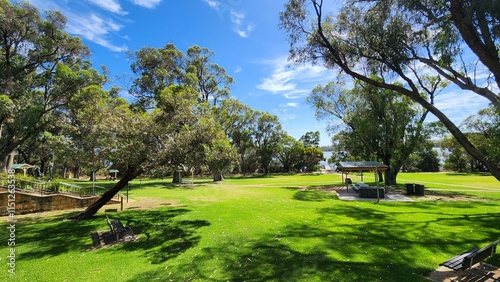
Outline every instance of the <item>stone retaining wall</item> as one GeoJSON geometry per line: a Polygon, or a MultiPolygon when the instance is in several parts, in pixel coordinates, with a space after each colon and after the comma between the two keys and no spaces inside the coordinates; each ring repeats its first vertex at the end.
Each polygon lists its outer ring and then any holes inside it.
{"type": "MultiPolygon", "coordinates": [[[[60,210],[80,208],[85,208],[97,201],[101,196],[96,196],[80,198],[80,197],[62,194],[42,195],[43,196],[28,193],[16,191],[15,196],[15,214],[22,214],[39,212],[60,210]]],[[[0,188],[0,216],[4,216],[8,215],[7,211],[8,197],[9,194],[7,189],[0,188]]]]}

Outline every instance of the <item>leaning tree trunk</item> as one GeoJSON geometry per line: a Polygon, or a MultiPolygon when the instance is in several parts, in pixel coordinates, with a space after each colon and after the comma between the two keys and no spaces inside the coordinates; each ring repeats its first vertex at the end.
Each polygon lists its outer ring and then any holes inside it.
{"type": "Polygon", "coordinates": [[[136,168],[132,167],[125,172],[119,182],[109,190],[104,193],[96,202],[91,205],[84,211],[76,215],[68,218],[70,219],[79,220],[90,219],[96,214],[98,210],[111,200],[118,192],[128,184],[128,182],[134,179],[144,171],[140,168],[136,168]]]}

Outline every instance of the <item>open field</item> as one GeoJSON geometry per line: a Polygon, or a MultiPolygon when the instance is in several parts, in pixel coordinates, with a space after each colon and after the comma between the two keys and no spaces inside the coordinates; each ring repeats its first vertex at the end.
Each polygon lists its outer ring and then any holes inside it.
{"type": "MultiPolygon", "coordinates": [[[[500,238],[500,185],[492,176],[430,174],[399,174],[399,183],[408,182],[424,183],[431,193],[467,196],[450,202],[444,196],[438,200],[433,197],[415,198],[416,202],[370,202],[340,201],[335,194],[319,190],[314,188],[340,185],[341,177],[336,174],[312,175],[277,175],[265,177],[231,177],[222,183],[214,183],[207,179],[196,179],[193,186],[173,186],[170,179],[146,179],[133,181],[125,211],[108,215],[129,224],[139,237],[137,241],[94,250],[90,248],[92,243],[90,231],[107,229],[103,211],[99,212],[95,219],[79,222],[63,220],[75,211],[17,216],[16,231],[16,275],[9,275],[5,261],[9,251],[6,233],[1,232],[0,258],[3,264],[0,274],[0,281],[429,281],[424,277],[438,267],[439,263],[472,247],[483,246],[500,238]]],[[[500,254],[487,261],[500,267],[500,254]]],[[[111,186],[112,182],[102,181],[98,185],[111,186]]],[[[1,229],[6,230],[6,224],[2,221],[1,229]]],[[[365,175],[365,182],[370,182],[369,175],[365,175]]]]}

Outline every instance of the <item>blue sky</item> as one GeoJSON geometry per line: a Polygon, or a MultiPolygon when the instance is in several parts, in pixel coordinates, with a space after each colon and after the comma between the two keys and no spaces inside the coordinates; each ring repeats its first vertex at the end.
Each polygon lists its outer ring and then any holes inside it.
{"type": "MultiPolygon", "coordinates": [[[[97,68],[104,64],[111,72],[111,77],[130,75],[130,62],[126,55],[126,51],[136,51],[143,47],[162,47],[168,43],[174,43],[178,49],[184,52],[191,46],[196,45],[206,47],[215,52],[214,62],[225,68],[228,74],[235,79],[231,95],[256,110],[269,112],[278,116],[285,130],[292,136],[298,139],[308,131],[319,131],[321,135],[321,145],[330,145],[330,138],[325,130],[326,124],[315,119],[314,110],[304,100],[318,83],[325,84],[335,78],[334,73],[319,66],[306,65],[294,66],[287,61],[289,47],[284,31],[279,29],[279,13],[286,1],[256,0],[61,0],[28,0],[42,10],[59,10],[67,17],[68,21],[66,29],[70,34],[81,37],[84,43],[91,49],[93,66],[97,68]]],[[[486,105],[486,100],[451,87],[436,99],[436,105],[458,122],[486,105]]],[[[126,80],[118,80],[113,83],[123,88],[128,88],[126,80]]]]}

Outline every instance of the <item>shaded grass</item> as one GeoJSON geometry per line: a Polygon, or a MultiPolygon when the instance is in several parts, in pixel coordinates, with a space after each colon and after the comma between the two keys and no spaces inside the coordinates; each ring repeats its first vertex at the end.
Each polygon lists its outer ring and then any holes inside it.
{"type": "MultiPolygon", "coordinates": [[[[88,250],[91,244],[90,231],[107,229],[103,213],[88,221],[76,222],[64,220],[67,214],[44,218],[19,217],[16,250],[18,256],[16,276],[9,276],[5,267],[0,273],[0,281],[27,281],[185,281],[426,281],[423,276],[435,269],[439,263],[471,247],[481,247],[500,238],[500,204],[496,201],[420,201],[407,203],[385,202],[381,203],[341,201],[333,194],[316,190],[317,186],[337,185],[341,180],[339,175],[292,175],[257,178],[236,177],[227,179],[224,183],[214,183],[201,179],[194,186],[184,187],[163,185],[161,180],[142,181],[145,187],[130,190],[131,199],[150,198],[157,200],[174,200],[184,206],[175,208],[165,207],[148,210],[130,210],[110,215],[131,226],[139,237],[137,241],[96,250],[88,250]],[[145,188],[148,183],[154,184],[152,188],[145,188]]],[[[7,252],[6,243],[0,249],[3,258],[7,252]]],[[[488,261],[499,265],[499,255],[488,261]]]]}

